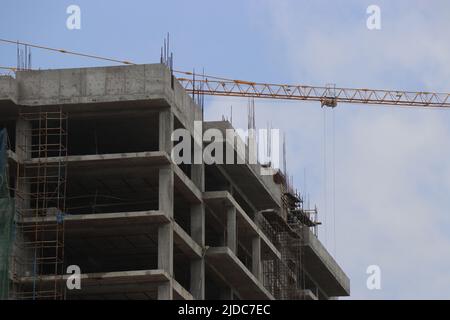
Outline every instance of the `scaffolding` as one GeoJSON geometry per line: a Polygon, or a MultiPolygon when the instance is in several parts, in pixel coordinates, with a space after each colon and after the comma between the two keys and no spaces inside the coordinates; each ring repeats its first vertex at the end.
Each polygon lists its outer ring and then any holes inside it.
{"type": "Polygon", "coordinates": [[[287,222],[275,213],[269,214],[266,211],[265,218],[271,226],[271,228],[275,231],[277,247],[281,255],[281,259],[275,259],[265,260],[262,262],[263,270],[263,285],[273,294],[276,299],[285,300],[297,300],[302,299],[302,294],[305,287],[304,282],[303,257],[303,252],[302,248],[303,242],[303,229],[305,226],[297,219],[293,216],[289,216],[289,220],[287,222]]]}
{"type": "Polygon", "coordinates": [[[280,254],[281,252],[281,259],[279,269],[280,295],[279,299],[286,300],[298,300],[302,298],[302,293],[305,287],[303,275],[302,238],[302,225],[296,222],[291,221],[289,225],[291,229],[286,229],[280,232],[279,236],[281,247],[280,254]]]}
{"type": "Polygon", "coordinates": [[[64,261],[64,222],[67,164],[67,116],[59,107],[57,110],[32,113],[23,112],[19,113],[17,151],[20,155],[17,171],[16,198],[17,244],[14,256],[14,289],[15,299],[29,299],[38,300],[63,299],[65,294],[62,278],[57,275],[63,275],[64,261]]]}
{"type": "Polygon", "coordinates": [[[279,172],[277,178],[280,184],[280,189],[282,196],[282,201],[281,213],[274,210],[267,210],[260,212],[261,214],[256,221],[263,231],[271,240],[275,244],[281,255],[281,259],[269,259],[262,262],[264,286],[273,294],[276,299],[287,300],[299,300],[307,298],[306,272],[304,268],[304,252],[303,248],[305,231],[311,228],[317,237],[317,228],[320,224],[317,220],[317,209],[305,209],[303,205],[303,201],[300,195],[288,183],[285,175],[279,172]]]}

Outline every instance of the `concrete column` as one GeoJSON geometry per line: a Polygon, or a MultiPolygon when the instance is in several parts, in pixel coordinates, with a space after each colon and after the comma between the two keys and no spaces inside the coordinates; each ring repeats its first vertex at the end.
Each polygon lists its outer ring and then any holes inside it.
{"type": "MultiPolygon", "coordinates": [[[[199,245],[203,247],[205,243],[205,211],[203,203],[191,205],[190,213],[191,223],[191,236],[199,245]]],[[[191,180],[194,182],[201,192],[205,192],[204,167],[202,163],[201,165],[191,165],[191,180]]]]}
{"type": "Polygon", "coordinates": [[[173,289],[171,284],[172,283],[168,281],[158,286],[157,295],[157,299],[160,300],[173,300],[173,289]]]}
{"type": "Polygon", "coordinates": [[[201,192],[205,191],[205,186],[204,169],[204,165],[202,164],[192,164],[191,167],[191,179],[192,181],[197,187],[201,192]]]}
{"type": "Polygon", "coordinates": [[[190,265],[191,267],[190,292],[196,300],[205,300],[205,262],[203,258],[197,259],[192,260],[190,265]]]}
{"type": "Polygon", "coordinates": [[[236,254],[237,252],[237,227],[236,212],[236,208],[233,206],[229,206],[226,208],[227,212],[227,245],[231,250],[232,252],[236,254]]]}
{"type": "Polygon", "coordinates": [[[203,204],[195,204],[190,207],[191,237],[195,242],[203,248],[205,244],[205,210],[203,204]]]}
{"type": "MultiPolygon", "coordinates": [[[[205,289],[205,264],[203,256],[202,258],[198,259],[191,260],[191,284],[190,282],[191,293],[195,298],[200,300],[204,299],[205,289]]],[[[197,242],[203,249],[205,245],[205,212],[203,204],[196,204],[191,206],[191,236],[193,240],[197,242]]]]}
{"type": "Polygon", "coordinates": [[[170,156],[172,150],[173,144],[171,140],[171,136],[174,130],[174,115],[169,108],[162,110],[159,114],[159,150],[167,152],[170,156]]]}
{"type": "Polygon", "coordinates": [[[261,266],[261,239],[258,235],[252,239],[252,272],[257,279],[260,280],[262,279],[261,274],[262,271],[261,266]]]}
{"type": "Polygon", "coordinates": [[[172,219],[174,214],[173,212],[174,204],[174,175],[172,167],[169,165],[159,168],[159,192],[158,196],[159,200],[159,210],[164,212],[166,214],[172,219]]]}
{"type": "Polygon", "coordinates": [[[158,228],[158,269],[166,271],[169,275],[173,275],[173,223],[169,223],[163,225],[158,228]]]}
{"type": "MultiPolygon", "coordinates": [[[[165,270],[173,278],[173,223],[171,219],[169,223],[162,225],[158,228],[158,269],[165,270]]],[[[173,216],[174,181],[174,176],[172,168],[169,166],[159,168],[159,209],[169,216],[172,220],[173,216]]],[[[169,282],[163,284],[158,287],[158,299],[173,299],[173,293],[172,284],[170,280],[169,282]]]]}
{"type": "Polygon", "coordinates": [[[31,122],[23,119],[18,119],[16,122],[16,139],[15,152],[17,156],[19,161],[27,160],[31,158],[31,122]]]}
{"type": "MultiPolygon", "coordinates": [[[[191,293],[195,298],[200,300],[204,299],[205,281],[205,263],[203,257],[199,259],[195,259],[191,261],[191,285],[190,283],[191,293]]],[[[205,245],[205,212],[203,204],[196,204],[191,207],[191,236],[193,240],[197,242],[203,249],[205,245]]]]}
{"type": "MultiPolygon", "coordinates": [[[[191,230],[190,234],[193,240],[204,249],[205,244],[205,212],[204,203],[190,205],[190,218],[191,230]]],[[[191,261],[191,279],[190,283],[191,293],[195,299],[202,300],[205,298],[205,262],[203,257],[200,259],[195,259],[191,261]]],[[[198,165],[192,165],[191,170],[191,179],[203,193],[204,189],[204,166],[200,164],[198,165]]]]}
{"type": "Polygon", "coordinates": [[[203,135],[202,122],[198,120],[194,122],[194,128],[192,140],[193,144],[193,153],[191,159],[193,160],[191,165],[191,179],[194,183],[202,192],[205,191],[204,165],[203,158],[203,135]]]}

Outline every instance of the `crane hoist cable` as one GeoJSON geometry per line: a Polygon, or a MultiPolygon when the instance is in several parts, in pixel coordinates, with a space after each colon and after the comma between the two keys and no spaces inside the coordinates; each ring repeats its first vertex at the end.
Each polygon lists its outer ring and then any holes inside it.
{"type": "MultiPolygon", "coordinates": [[[[367,104],[384,106],[432,108],[450,108],[450,93],[444,93],[421,91],[414,91],[356,88],[335,87],[282,84],[264,83],[233,79],[170,69],[172,72],[191,76],[195,75],[198,78],[177,78],[188,93],[225,96],[262,98],[292,100],[317,101],[323,106],[334,108],[340,103],[367,104]],[[201,88],[196,88],[197,83],[205,84],[201,88]]],[[[21,41],[17,41],[0,38],[0,43],[22,45],[60,53],[85,57],[128,65],[137,64],[131,61],[116,59],[97,55],[82,53],[70,50],[55,48],[21,41]]],[[[8,67],[9,70],[14,70],[8,67]]]]}
{"type": "Polygon", "coordinates": [[[326,115],[327,109],[323,107],[323,168],[324,190],[323,188],[324,195],[323,193],[324,201],[324,213],[325,235],[325,244],[328,245],[328,197],[327,190],[328,188],[327,169],[327,120],[326,115]]]}
{"type": "Polygon", "coordinates": [[[333,233],[334,251],[335,257],[337,256],[336,225],[336,122],[335,111],[336,110],[332,109],[332,204],[333,226],[333,233]]]}
{"type": "Polygon", "coordinates": [[[88,58],[113,62],[129,65],[131,65],[136,64],[130,61],[125,60],[121,60],[110,58],[100,56],[96,55],[81,53],[64,49],[60,49],[39,45],[20,41],[16,41],[5,39],[0,38],[0,42],[18,45],[23,45],[35,48],[51,51],[66,54],[80,56],[88,58]]]}

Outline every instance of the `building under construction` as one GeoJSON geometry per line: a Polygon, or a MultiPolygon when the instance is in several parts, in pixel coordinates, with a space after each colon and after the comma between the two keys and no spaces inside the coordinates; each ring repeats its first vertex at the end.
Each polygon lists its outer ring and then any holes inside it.
{"type": "MultiPolygon", "coordinates": [[[[201,150],[209,144],[195,139],[195,121],[202,121],[202,130],[214,128],[222,132],[233,127],[228,121],[204,122],[201,105],[187,93],[165,64],[33,71],[18,71],[15,76],[0,76],[0,298],[7,299],[324,299],[350,295],[349,279],[317,238],[318,212],[304,206],[302,199],[289,182],[284,170],[274,170],[272,175],[261,175],[262,165],[247,162],[238,164],[175,164],[172,155],[174,130],[183,128],[191,132],[193,149],[199,142],[201,150]],[[81,289],[67,287],[70,266],[76,266],[81,272],[81,289]]],[[[224,139],[222,148],[234,150],[233,158],[240,157],[233,142],[224,139]]]]}

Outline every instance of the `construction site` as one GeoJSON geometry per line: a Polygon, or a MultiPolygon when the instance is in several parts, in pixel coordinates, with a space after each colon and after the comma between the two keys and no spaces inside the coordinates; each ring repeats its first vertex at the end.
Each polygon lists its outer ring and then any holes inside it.
{"type": "MultiPolygon", "coordinates": [[[[237,164],[176,164],[170,155],[175,144],[171,136],[175,129],[184,129],[191,133],[193,144],[203,150],[209,143],[195,140],[195,122],[202,122],[202,130],[215,129],[221,132],[234,129],[229,121],[204,121],[202,95],[215,93],[207,87],[214,82],[195,80],[175,77],[170,57],[162,56],[159,64],[44,70],[15,70],[14,75],[0,76],[0,195],[0,298],[21,300],[64,299],[173,299],[268,300],[279,299],[308,300],[331,299],[350,295],[350,280],[318,238],[320,215],[315,207],[309,208],[290,181],[285,169],[272,169],[272,175],[261,174],[268,164],[244,162],[237,164]],[[69,266],[76,266],[80,270],[81,289],[68,289],[69,266]]],[[[234,141],[221,141],[223,149],[232,150],[234,158],[239,156],[234,141]]],[[[328,106],[337,102],[323,97],[319,101],[328,106]]],[[[247,156],[252,152],[248,140],[243,142],[247,156]]],[[[254,120],[249,117],[249,129],[254,120]]]]}
{"type": "MultiPolygon", "coordinates": [[[[392,2],[274,1],[189,2],[183,1],[41,1],[37,3],[15,0],[2,3],[0,46],[0,302],[20,312],[18,306],[46,306],[32,301],[71,301],[55,304],[74,305],[79,301],[108,300],[100,310],[131,312],[115,300],[147,300],[143,306],[151,317],[175,315],[183,319],[267,317],[283,314],[304,314],[293,300],[312,301],[315,314],[327,308],[317,308],[318,300],[366,300],[449,299],[450,273],[450,220],[448,215],[450,182],[450,124],[449,61],[447,2],[406,1],[392,2]]],[[[70,308],[85,313],[86,308],[70,308]]]]}

